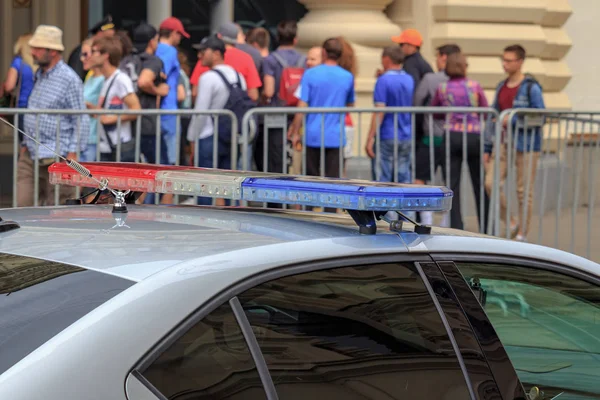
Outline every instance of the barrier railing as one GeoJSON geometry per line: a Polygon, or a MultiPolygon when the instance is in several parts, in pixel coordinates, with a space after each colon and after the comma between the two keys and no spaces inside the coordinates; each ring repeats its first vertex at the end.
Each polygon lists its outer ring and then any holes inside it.
{"type": "Polygon", "coordinates": [[[242,123],[242,139],[249,136],[249,121],[263,121],[256,134],[257,139],[252,146],[243,148],[241,166],[245,169],[252,169],[252,156],[258,155],[254,161],[258,170],[266,172],[292,172],[296,174],[334,177],[348,176],[348,149],[341,151],[352,136],[356,136],[351,142],[360,144],[356,156],[361,159],[364,135],[363,122],[364,114],[375,115],[375,123],[369,130],[375,134],[374,142],[371,179],[379,181],[402,182],[434,182],[437,168],[443,169],[443,180],[456,193],[450,217],[450,225],[460,229],[464,227],[462,217],[466,210],[465,202],[461,200],[465,192],[462,183],[462,172],[467,166],[470,171],[480,231],[487,232],[488,205],[487,196],[484,190],[484,172],[481,166],[484,150],[484,130],[489,121],[498,117],[497,110],[490,108],[458,107],[454,108],[432,107],[307,108],[265,108],[254,108],[244,116],[242,123]],[[286,170],[286,150],[288,127],[292,122],[305,127],[309,124],[312,135],[302,134],[301,150],[292,150],[291,164],[296,166],[286,170]],[[355,132],[349,133],[347,129],[347,114],[355,117],[355,132]],[[417,142],[417,131],[423,132],[417,142]],[[273,163],[272,156],[279,158],[273,163]],[[318,137],[315,142],[315,129],[318,137]],[[294,157],[300,160],[296,164],[294,157]],[[406,159],[410,165],[406,167],[406,159]]]}
{"type": "MultiPolygon", "coordinates": [[[[520,232],[530,241],[565,249],[591,258],[592,249],[591,242],[595,227],[593,222],[600,149],[600,114],[585,112],[515,109],[498,114],[493,108],[445,108],[427,107],[369,108],[256,108],[247,113],[239,124],[232,112],[225,110],[198,111],[194,110],[92,110],[88,111],[0,109],[0,115],[36,115],[36,122],[43,115],[74,116],[76,133],[84,115],[118,115],[116,131],[121,132],[123,115],[136,115],[134,161],[146,161],[143,139],[153,137],[155,163],[160,163],[164,150],[160,121],[162,115],[175,115],[177,128],[174,136],[175,164],[181,164],[181,146],[187,133],[184,120],[200,116],[209,117],[214,127],[210,133],[211,152],[208,161],[195,141],[192,166],[222,167],[221,155],[226,154],[232,168],[301,174],[343,176],[400,182],[406,174],[399,165],[408,161],[410,165],[409,182],[427,181],[451,187],[457,195],[460,213],[451,218],[451,226],[462,228],[461,216],[472,215],[475,208],[480,230],[510,239],[520,232]],[[288,129],[294,118],[305,128],[309,123],[309,137],[302,135],[297,148],[291,148],[288,139],[288,129]],[[231,118],[231,132],[238,132],[224,148],[220,141],[219,118],[231,118]],[[372,150],[374,158],[370,159],[364,146],[370,130],[366,114],[375,116],[375,132],[372,150]],[[494,145],[492,161],[482,168],[485,141],[494,145]],[[154,132],[148,136],[142,129],[141,117],[154,119],[154,132]],[[469,170],[473,186],[473,196],[468,195],[469,185],[462,175],[465,169],[469,170]],[[539,146],[539,152],[521,151],[524,146],[539,146]],[[415,140],[419,129],[428,143],[415,140]],[[570,207],[570,234],[566,228],[569,221],[564,211],[570,207]],[[353,128],[349,129],[346,117],[352,115],[353,128]],[[347,145],[349,141],[354,145],[351,152],[347,145]],[[531,230],[527,221],[534,219],[531,230]],[[485,196],[489,193],[490,207],[485,196]]],[[[18,163],[20,150],[18,140],[14,140],[13,175],[13,206],[18,205],[18,163]]],[[[40,160],[35,158],[33,172],[32,205],[38,205],[40,160]]],[[[124,160],[123,147],[118,140],[115,160],[124,160]]],[[[59,187],[54,187],[54,199],[47,204],[60,203],[59,187]]],[[[34,133],[46,135],[37,122],[34,133]]],[[[475,226],[469,217],[466,229],[474,230],[475,226]]],[[[101,156],[100,149],[96,148],[96,160],[101,156]]],[[[60,122],[54,134],[59,138],[60,122]]],[[[18,130],[13,129],[14,138],[18,139],[18,130]]],[[[180,203],[177,197],[169,202],[180,203]]],[[[198,199],[188,199],[197,204],[198,199]]],[[[157,196],[152,202],[160,202],[157,196]]]]}
{"type": "MultiPolygon", "coordinates": [[[[19,136],[24,127],[19,126],[19,115],[35,115],[36,120],[34,132],[25,132],[39,140],[43,138],[52,138],[50,132],[40,132],[39,120],[41,116],[58,116],[53,140],[56,145],[51,149],[64,156],[68,154],[61,146],[61,123],[71,123],[76,142],[76,157],[81,160],[81,130],[83,117],[89,120],[90,116],[117,115],[117,121],[114,127],[117,133],[114,155],[109,161],[116,161],[141,162],[144,155],[144,161],[159,164],[165,159],[164,153],[169,151],[165,138],[161,130],[160,117],[167,115],[174,115],[176,119],[176,132],[172,136],[171,147],[173,155],[171,164],[180,165],[181,161],[182,127],[182,119],[186,118],[190,119],[201,115],[212,118],[215,133],[213,137],[213,163],[217,163],[217,158],[219,143],[219,118],[229,118],[231,122],[231,132],[239,132],[237,119],[234,113],[228,110],[211,110],[207,111],[187,110],[41,110],[16,109],[0,109],[0,115],[14,115],[13,140],[13,194],[12,199],[13,207],[25,205],[39,206],[40,200],[40,163],[44,164],[51,161],[59,161],[59,157],[48,157],[43,160],[36,156],[31,161],[32,178],[31,203],[27,198],[26,194],[21,193],[19,198],[19,159],[26,157],[25,151],[19,148],[19,136]],[[122,143],[123,128],[129,121],[122,121],[123,116],[135,115],[135,135],[132,131],[132,140],[122,143]],[[142,134],[142,121],[144,117],[153,118],[154,134],[142,134]],[[74,118],[76,122],[70,121],[65,122],[61,117],[67,117],[74,118]],[[131,149],[131,141],[135,145],[131,149]]],[[[106,160],[106,152],[101,152],[101,143],[108,145],[107,140],[103,140],[98,134],[96,142],[91,144],[96,146],[95,155],[86,161],[96,161],[106,160]]],[[[238,149],[238,135],[233,135],[229,149],[233,159],[237,159],[238,149]]],[[[54,204],[60,204],[60,187],[54,186],[54,204]]],[[[199,148],[195,145],[194,160],[194,165],[199,166],[199,148]]],[[[36,155],[39,154],[40,147],[36,142],[34,146],[36,155]]],[[[75,195],[79,197],[79,189],[75,195]]],[[[174,200],[179,200],[177,195],[174,200]]],[[[156,197],[155,204],[159,201],[156,197]]]]}
{"type": "Polygon", "coordinates": [[[495,224],[493,232],[496,236],[515,237],[515,231],[525,234],[529,241],[562,249],[592,258],[592,243],[593,229],[598,226],[593,219],[597,194],[596,190],[600,157],[600,112],[523,109],[513,109],[502,112],[495,127],[494,148],[500,150],[495,152],[502,161],[493,164],[492,207],[495,224]],[[564,208],[571,208],[570,223],[563,215],[564,208]],[[548,227],[552,218],[554,222],[552,228],[548,227]],[[537,224],[530,223],[537,216],[537,224]],[[504,230],[500,230],[500,223],[504,223],[504,230]],[[566,226],[570,224],[570,234],[566,226]],[[581,233],[585,224],[585,234],[581,233]]]}

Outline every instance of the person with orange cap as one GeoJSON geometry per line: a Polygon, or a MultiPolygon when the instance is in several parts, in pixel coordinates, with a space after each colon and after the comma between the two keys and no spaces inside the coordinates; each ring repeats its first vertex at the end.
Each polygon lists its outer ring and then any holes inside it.
{"type": "Polygon", "coordinates": [[[420,47],[422,46],[423,40],[422,36],[419,31],[412,29],[407,29],[402,31],[400,35],[391,37],[392,41],[399,44],[404,54],[405,58],[403,66],[403,70],[410,75],[411,75],[414,81],[414,88],[416,89],[424,75],[428,73],[433,73],[433,70],[431,66],[422,56],[420,52],[420,47]]]}

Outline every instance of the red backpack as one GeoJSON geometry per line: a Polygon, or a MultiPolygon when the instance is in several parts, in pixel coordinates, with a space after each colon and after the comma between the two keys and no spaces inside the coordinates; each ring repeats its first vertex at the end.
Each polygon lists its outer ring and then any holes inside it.
{"type": "Polygon", "coordinates": [[[301,81],[305,69],[306,57],[301,57],[295,66],[289,66],[285,60],[280,55],[273,51],[272,55],[283,68],[280,79],[279,85],[278,96],[280,100],[285,106],[294,107],[298,105],[298,100],[294,95],[301,81]]]}

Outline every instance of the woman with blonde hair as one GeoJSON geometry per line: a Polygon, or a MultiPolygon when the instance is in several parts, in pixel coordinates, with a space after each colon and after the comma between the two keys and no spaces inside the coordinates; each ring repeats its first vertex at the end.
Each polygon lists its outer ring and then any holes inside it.
{"type": "MultiPolygon", "coordinates": [[[[89,71],[85,79],[83,89],[84,102],[89,109],[96,108],[99,104],[99,100],[100,94],[105,78],[98,67],[93,67],[91,61],[92,44],[94,39],[90,38],[82,42],[80,57],[85,71],[89,71]]],[[[80,161],[96,161],[97,149],[97,119],[90,117],[90,133],[88,139],[88,145],[86,150],[80,156],[80,161]]]]}
{"type": "MultiPolygon", "coordinates": [[[[32,36],[31,34],[26,34],[19,37],[14,46],[14,56],[5,80],[0,90],[0,96],[4,97],[10,94],[12,98],[6,106],[20,108],[27,108],[28,99],[33,89],[35,72],[37,71],[37,67],[34,63],[30,47],[28,43],[32,36]]],[[[18,118],[18,125],[23,130],[23,123],[24,115],[20,114],[18,118]]],[[[22,140],[21,134],[20,139],[22,140]]]]}
{"type": "MultiPolygon", "coordinates": [[[[355,79],[358,72],[358,64],[355,52],[351,45],[343,36],[337,37],[342,45],[342,54],[339,60],[339,65],[352,74],[355,79]]],[[[346,167],[346,160],[352,157],[352,147],[355,130],[351,116],[348,112],[345,117],[345,127],[346,143],[343,154],[344,156],[344,167],[343,176],[347,178],[346,167]]]]}

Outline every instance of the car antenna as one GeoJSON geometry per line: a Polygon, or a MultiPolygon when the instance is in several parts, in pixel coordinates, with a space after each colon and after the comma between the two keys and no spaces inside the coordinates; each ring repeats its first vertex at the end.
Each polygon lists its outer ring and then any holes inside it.
{"type": "Polygon", "coordinates": [[[105,178],[100,180],[93,176],[89,170],[81,164],[75,160],[69,159],[61,155],[54,150],[28,134],[8,121],[4,117],[0,117],[0,120],[10,127],[16,130],[33,141],[51,152],[66,163],[68,166],[81,175],[94,181],[99,185],[97,190],[102,191],[108,190],[114,197],[115,202],[113,206],[113,213],[127,213],[126,200],[126,196],[130,193],[130,189],[124,192],[114,190],[109,187],[109,181],[105,178]]]}

